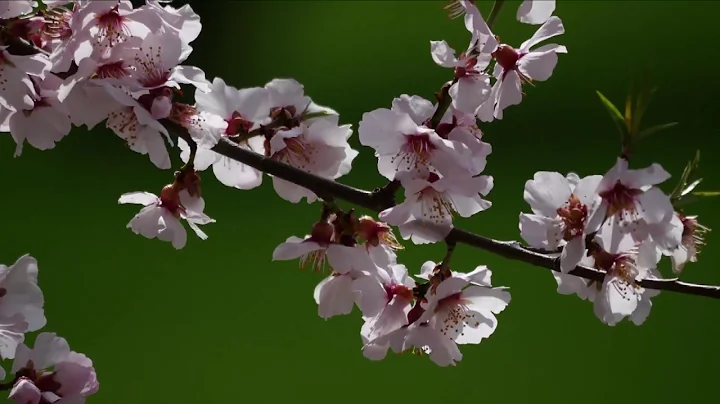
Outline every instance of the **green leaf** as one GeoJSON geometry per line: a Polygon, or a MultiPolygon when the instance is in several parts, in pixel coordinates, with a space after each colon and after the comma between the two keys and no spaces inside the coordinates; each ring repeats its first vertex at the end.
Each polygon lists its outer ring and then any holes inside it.
{"type": "Polygon", "coordinates": [[[624,146],[626,138],[625,123],[625,119],[624,117],[613,103],[606,98],[600,91],[596,91],[602,103],[608,111],[613,121],[617,127],[621,135],[621,139],[624,146]]]}
{"type": "Polygon", "coordinates": [[[670,196],[672,199],[677,200],[681,198],[683,190],[686,189],[687,184],[690,180],[695,171],[699,167],[700,154],[700,150],[697,150],[695,155],[693,159],[688,162],[684,169],[679,181],[670,196]]]}
{"type": "Polygon", "coordinates": [[[637,134],[640,130],[640,125],[652,97],[657,90],[657,87],[654,87],[644,92],[640,92],[636,100],[634,112],[634,117],[633,126],[630,132],[633,134],[637,134]]]}
{"type": "Polygon", "coordinates": [[[704,197],[709,197],[720,196],[720,191],[696,191],[691,193],[691,195],[695,196],[704,197]]]}
{"type": "Polygon", "coordinates": [[[684,196],[693,191],[702,180],[702,178],[700,178],[691,183],[690,185],[686,186],[680,194],[681,197],[684,196]]]}
{"type": "Polygon", "coordinates": [[[626,100],[624,120],[626,127],[627,132],[632,138],[633,117],[632,96],[630,92],[626,100]]]}
{"type": "Polygon", "coordinates": [[[641,131],[637,136],[637,140],[640,140],[646,137],[650,136],[663,130],[668,129],[677,125],[677,122],[672,122],[670,123],[662,124],[647,128],[641,131]]]}

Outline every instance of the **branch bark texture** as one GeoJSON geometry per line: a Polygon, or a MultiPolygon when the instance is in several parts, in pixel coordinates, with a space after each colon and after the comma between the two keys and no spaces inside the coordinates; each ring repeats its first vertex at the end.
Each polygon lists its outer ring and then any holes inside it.
{"type": "MultiPolygon", "coordinates": [[[[266,173],[309,189],[321,197],[339,199],[360,207],[379,212],[395,205],[393,192],[388,192],[382,188],[373,192],[349,186],[333,180],[321,177],[238,146],[228,139],[223,138],[211,149],[217,153],[266,173]]],[[[493,239],[455,227],[446,238],[447,243],[463,244],[487,251],[505,258],[526,263],[538,267],[560,272],[559,253],[543,253],[527,247],[516,241],[503,241],[493,239]]],[[[637,282],[641,286],[648,289],[662,290],[720,299],[720,286],[687,283],[675,278],[669,279],[648,279],[637,282]]],[[[605,276],[604,272],[585,266],[578,266],[569,274],[601,282],[605,276]]],[[[165,120],[165,125],[170,132],[190,144],[194,144],[194,140],[182,126],[165,120]]]]}

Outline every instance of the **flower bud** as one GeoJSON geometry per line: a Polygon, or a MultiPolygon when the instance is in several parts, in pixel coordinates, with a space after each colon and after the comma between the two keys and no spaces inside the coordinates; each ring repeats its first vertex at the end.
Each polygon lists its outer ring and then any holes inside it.
{"type": "Polygon", "coordinates": [[[311,240],[316,242],[320,244],[331,244],[334,234],[334,229],[333,225],[326,221],[318,221],[313,225],[311,233],[311,240]]]}
{"type": "Polygon", "coordinates": [[[161,205],[163,207],[177,216],[179,216],[180,202],[179,191],[177,185],[173,184],[165,185],[160,194],[161,205]]]}

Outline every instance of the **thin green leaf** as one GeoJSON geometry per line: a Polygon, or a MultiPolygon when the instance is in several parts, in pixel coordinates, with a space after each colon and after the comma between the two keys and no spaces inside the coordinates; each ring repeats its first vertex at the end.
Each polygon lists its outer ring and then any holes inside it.
{"type": "Polygon", "coordinates": [[[696,180],[689,185],[684,188],[680,195],[681,197],[686,195],[691,192],[699,185],[702,180],[702,178],[696,180]]]}
{"type": "Polygon", "coordinates": [[[720,191],[694,191],[696,192],[692,192],[693,197],[694,196],[703,197],[709,197],[720,196],[720,191]]]}
{"type": "Polygon", "coordinates": [[[621,139],[623,144],[625,144],[625,140],[626,134],[624,126],[625,126],[625,120],[623,116],[614,104],[610,101],[600,92],[596,90],[596,93],[599,97],[602,103],[610,114],[611,118],[617,127],[621,135],[621,139]]]}
{"type": "Polygon", "coordinates": [[[657,90],[657,87],[653,87],[648,90],[640,93],[637,98],[636,101],[633,126],[632,131],[633,134],[637,134],[640,130],[641,121],[647,111],[650,101],[652,97],[657,90]]]}
{"type": "Polygon", "coordinates": [[[637,135],[637,140],[640,140],[650,136],[663,130],[666,130],[679,124],[676,122],[669,123],[657,125],[643,130],[637,135]]]}
{"type": "Polygon", "coordinates": [[[625,112],[624,116],[625,126],[628,134],[632,137],[633,117],[632,96],[631,92],[626,99],[625,108],[625,112]]]}
{"type": "Polygon", "coordinates": [[[699,165],[700,157],[700,150],[697,150],[695,155],[693,159],[688,162],[684,169],[676,186],[670,196],[673,200],[679,199],[683,190],[686,186],[692,175],[699,165]]]}

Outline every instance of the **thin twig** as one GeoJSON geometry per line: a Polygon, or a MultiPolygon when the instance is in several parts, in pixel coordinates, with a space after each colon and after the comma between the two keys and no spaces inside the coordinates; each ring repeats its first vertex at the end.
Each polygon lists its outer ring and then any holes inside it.
{"type": "MultiPolygon", "coordinates": [[[[225,138],[221,138],[217,145],[211,149],[217,153],[266,173],[306,188],[314,192],[330,195],[337,199],[341,199],[357,206],[378,212],[393,206],[388,204],[387,198],[379,197],[380,194],[353,187],[325,178],[321,177],[240,147],[225,138]]],[[[516,241],[502,241],[489,238],[457,228],[454,228],[446,238],[446,242],[467,245],[513,260],[523,262],[534,266],[560,272],[558,252],[545,253],[526,247],[516,241]]],[[[675,279],[648,279],[640,281],[639,285],[648,289],[662,290],[720,299],[720,286],[686,283],[675,279]]],[[[591,280],[602,281],[606,273],[586,266],[577,266],[570,274],[591,280]]],[[[187,131],[175,123],[163,121],[169,131],[189,143],[193,141],[187,131]]],[[[434,226],[428,222],[427,227],[434,226]]]]}

